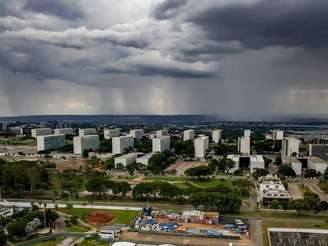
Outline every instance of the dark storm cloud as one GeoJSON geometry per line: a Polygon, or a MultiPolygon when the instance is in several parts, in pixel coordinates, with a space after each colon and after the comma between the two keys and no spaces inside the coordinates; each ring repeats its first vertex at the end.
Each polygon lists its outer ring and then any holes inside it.
{"type": "Polygon", "coordinates": [[[23,8],[34,12],[39,12],[45,14],[57,16],[64,19],[74,20],[83,18],[83,13],[77,4],[75,4],[71,1],[63,0],[28,0],[23,8]]]}
{"type": "Polygon", "coordinates": [[[254,4],[236,4],[225,6],[210,6],[205,10],[199,13],[195,13],[187,17],[187,21],[192,22],[206,31],[209,38],[216,41],[227,41],[236,40],[240,41],[246,46],[252,48],[260,48],[277,45],[284,46],[301,46],[307,48],[319,48],[328,47],[328,1],[324,0],[269,0],[267,1],[261,1],[254,4]]]}
{"type": "Polygon", "coordinates": [[[188,0],[167,0],[159,4],[154,8],[152,12],[152,16],[158,19],[168,19],[174,16],[178,13],[178,9],[187,3],[188,0]]]}

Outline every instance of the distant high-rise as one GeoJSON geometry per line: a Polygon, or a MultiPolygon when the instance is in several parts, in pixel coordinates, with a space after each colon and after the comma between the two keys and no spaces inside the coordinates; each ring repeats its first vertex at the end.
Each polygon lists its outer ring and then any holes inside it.
{"type": "Polygon", "coordinates": [[[284,131],[280,130],[273,130],[272,133],[272,138],[274,141],[281,140],[283,139],[284,135],[284,131]]]}
{"type": "Polygon", "coordinates": [[[59,129],[54,129],[55,134],[59,134],[70,135],[74,135],[74,132],[73,128],[57,128],[59,129]]]}
{"type": "Polygon", "coordinates": [[[95,128],[86,128],[84,129],[79,129],[79,136],[83,136],[96,134],[97,132],[95,128]]]}
{"type": "Polygon", "coordinates": [[[282,141],[282,145],[281,156],[283,162],[286,163],[290,163],[291,159],[292,156],[298,157],[299,151],[299,146],[300,142],[297,138],[291,137],[284,137],[282,141]]]}
{"type": "Polygon", "coordinates": [[[212,132],[212,138],[215,143],[219,143],[221,141],[222,135],[221,137],[222,131],[222,129],[214,129],[212,132]]]}
{"type": "Polygon", "coordinates": [[[194,130],[185,130],[183,133],[183,141],[193,140],[194,138],[194,130]]]}
{"type": "Polygon", "coordinates": [[[152,152],[161,152],[166,150],[170,150],[170,136],[165,136],[161,137],[157,137],[152,139],[152,152]]]}
{"type": "Polygon", "coordinates": [[[119,137],[114,137],[112,140],[112,153],[115,154],[123,154],[123,153],[128,151],[131,147],[132,149],[134,145],[134,140],[132,136],[121,136],[119,137]]]}
{"type": "Polygon", "coordinates": [[[244,137],[246,138],[250,138],[251,134],[251,130],[247,129],[245,129],[244,132],[244,137]]]}
{"type": "Polygon", "coordinates": [[[117,128],[113,129],[105,129],[104,132],[104,138],[108,140],[114,138],[114,137],[118,137],[120,134],[120,130],[117,128]]]}
{"type": "Polygon", "coordinates": [[[133,138],[139,140],[137,139],[142,139],[144,134],[144,130],[142,129],[132,129],[134,130],[130,130],[130,134],[133,138]]]}
{"type": "Polygon", "coordinates": [[[84,154],[82,153],[86,150],[94,150],[98,148],[99,146],[99,136],[97,135],[87,135],[83,136],[77,136],[73,138],[73,142],[74,152],[76,154],[84,154]]]}
{"type": "Polygon", "coordinates": [[[168,136],[168,130],[162,129],[164,130],[157,130],[156,133],[156,137],[159,138],[163,137],[164,136],[168,136]]]}
{"type": "Polygon", "coordinates": [[[52,129],[48,128],[34,128],[36,129],[31,129],[31,136],[35,138],[37,138],[39,136],[47,135],[51,135],[52,133],[52,129]]]}
{"type": "Polygon", "coordinates": [[[197,137],[194,142],[195,152],[195,157],[198,158],[204,158],[206,157],[206,153],[209,148],[209,140],[208,136],[200,136],[202,137],[197,137]]]}
{"type": "Polygon", "coordinates": [[[61,148],[65,146],[65,135],[63,134],[55,134],[53,135],[47,135],[37,136],[37,150],[39,151],[52,150],[56,150],[61,148]]]}
{"type": "Polygon", "coordinates": [[[238,140],[238,151],[243,155],[250,155],[250,138],[248,137],[239,137],[238,140]]]}

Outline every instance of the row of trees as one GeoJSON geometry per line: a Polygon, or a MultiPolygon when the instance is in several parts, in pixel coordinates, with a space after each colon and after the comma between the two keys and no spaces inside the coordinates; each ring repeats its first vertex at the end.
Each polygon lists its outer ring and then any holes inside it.
{"type": "Polygon", "coordinates": [[[93,197],[97,196],[99,197],[104,196],[106,191],[111,190],[115,196],[120,194],[122,198],[126,197],[126,195],[130,190],[130,185],[126,182],[116,182],[108,180],[106,177],[99,176],[97,177],[93,177],[89,179],[86,183],[86,187],[87,191],[92,192],[93,196],[93,197]]]}

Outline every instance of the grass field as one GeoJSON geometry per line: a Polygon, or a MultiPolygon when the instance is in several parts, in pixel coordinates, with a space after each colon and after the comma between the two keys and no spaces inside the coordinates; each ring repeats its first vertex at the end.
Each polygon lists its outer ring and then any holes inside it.
{"type": "Polygon", "coordinates": [[[111,245],[105,242],[102,242],[95,239],[87,239],[85,240],[79,244],[77,245],[80,246],[106,246],[111,245]]]}
{"type": "MultiPolygon", "coordinates": [[[[109,213],[113,215],[115,219],[110,223],[113,224],[124,224],[128,225],[132,220],[136,216],[138,215],[138,211],[115,210],[114,210],[102,210],[109,213]]],[[[86,216],[91,212],[96,211],[96,209],[72,208],[74,209],[60,208],[59,211],[73,216],[76,216],[85,221],[86,216]]]]}
{"type": "Polygon", "coordinates": [[[183,177],[167,176],[150,176],[145,178],[144,179],[144,180],[151,181],[187,181],[188,179],[187,177],[183,177]]]}
{"type": "Polygon", "coordinates": [[[33,245],[36,246],[56,246],[64,240],[64,237],[59,237],[57,238],[43,242],[35,244],[33,245]]]}

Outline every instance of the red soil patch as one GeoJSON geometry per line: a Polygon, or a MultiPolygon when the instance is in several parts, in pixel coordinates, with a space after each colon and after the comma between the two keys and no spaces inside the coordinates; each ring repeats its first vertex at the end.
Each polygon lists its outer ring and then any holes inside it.
{"type": "Polygon", "coordinates": [[[115,217],[111,214],[107,212],[103,211],[95,211],[90,213],[86,216],[86,218],[88,223],[92,225],[97,227],[105,225],[111,222],[114,218],[115,217]]]}

